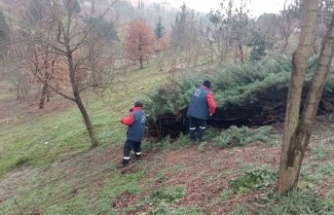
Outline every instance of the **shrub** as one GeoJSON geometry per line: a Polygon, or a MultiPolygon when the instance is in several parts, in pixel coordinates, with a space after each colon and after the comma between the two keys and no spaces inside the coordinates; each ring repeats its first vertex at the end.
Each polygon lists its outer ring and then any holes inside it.
{"type": "Polygon", "coordinates": [[[299,215],[303,214],[316,215],[332,215],[334,210],[334,205],[333,201],[329,201],[320,197],[312,192],[293,190],[286,195],[282,195],[274,194],[264,201],[266,207],[258,208],[258,213],[256,214],[263,215],[299,215]]]}
{"type": "Polygon", "coordinates": [[[240,178],[232,180],[229,181],[229,185],[232,190],[236,193],[241,192],[246,192],[253,189],[262,190],[263,190],[270,186],[272,183],[276,178],[275,174],[271,171],[267,169],[256,169],[256,170],[245,172],[240,178]]]}
{"type": "MultiPolygon", "coordinates": [[[[257,63],[247,63],[242,65],[232,64],[219,68],[210,75],[205,76],[194,74],[190,74],[174,77],[149,94],[145,102],[145,108],[148,114],[148,132],[151,136],[161,138],[167,136],[178,137],[180,133],[184,133],[188,130],[187,119],[187,109],[192,93],[196,86],[199,86],[204,79],[209,79],[212,83],[212,88],[217,104],[216,112],[209,122],[210,125],[222,128],[227,128],[233,125],[267,125],[271,123],[280,122],[284,120],[288,88],[288,84],[292,69],[292,64],[290,59],[284,56],[267,57],[257,63]]],[[[318,114],[331,113],[334,109],[334,102],[331,98],[334,91],[334,80],[333,67],[326,83],[324,92],[319,107],[318,114]]],[[[308,70],[305,76],[305,82],[302,94],[302,101],[306,99],[307,92],[317,64],[317,58],[314,58],[309,61],[308,70]]]]}
{"type": "Polygon", "coordinates": [[[277,137],[270,133],[272,128],[270,126],[266,126],[255,129],[251,129],[247,127],[242,126],[244,127],[239,128],[235,126],[233,126],[228,129],[221,132],[220,135],[216,136],[213,140],[214,144],[220,146],[241,146],[257,142],[269,143],[273,143],[277,138],[277,137]]]}

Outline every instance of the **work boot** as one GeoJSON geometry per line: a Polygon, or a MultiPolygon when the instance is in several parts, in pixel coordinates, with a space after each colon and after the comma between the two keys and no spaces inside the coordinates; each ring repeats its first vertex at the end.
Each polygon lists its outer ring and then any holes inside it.
{"type": "Polygon", "coordinates": [[[194,143],[196,142],[196,130],[193,130],[197,128],[190,128],[189,132],[191,141],[194,143]]]}
{"type": "Polygon", "coordinates": [[[136,152],[135,156],[137,160],[140,160],[141,158],[141,152],[136,152]]]}
{"type": "Polygon", "coordinates": [[[205,127],[200,127],[199,131],[198,132],[198,137],[200,143],[201,141],[202,143],[204,134],[205,130],[205,127]]]}
{"type": "Polygon", "coordinates": [[[123,159],[122,162],[122,167],[125,167],[129,165],[129,160],[127,160],[123,159]]]}

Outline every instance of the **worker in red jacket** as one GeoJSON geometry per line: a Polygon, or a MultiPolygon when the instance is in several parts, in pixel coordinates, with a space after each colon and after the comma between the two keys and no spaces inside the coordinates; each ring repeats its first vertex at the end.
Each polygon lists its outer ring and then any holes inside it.
{"type": "Polygon", "coordinates": [[[196,142],[196,140],[202,141],[203,136],[206,128],[208,118],[214,114],[216,108],[216,104],[214,99],[213,94],[210,89],[211,89],[211,83],[209,80],[205,80],[200,88],[197,88],[192,96],[188,109],[189,125],[189,129],[190,137],[193,142],[196,142]],[[196,133],[197,127],[199,128],[196,136],[196,133]]]}
{"type": "Polygon", "coordinates": [[[146,119],[145,113],[143,110],[143,104],[139,101],[134,104],[134,106],[130,111],[129,115],[121,119],[121,123],[127,126],[128,126],[127,134],[127,138],[124,147],[124,154],[122,162],[122,166],[124,167],[128,165],[129,163],[130,157],[130,153],[133,149],[135,152],[136,158],[139,159],[141,158],[141,142],[144,136],[146,119]]]}

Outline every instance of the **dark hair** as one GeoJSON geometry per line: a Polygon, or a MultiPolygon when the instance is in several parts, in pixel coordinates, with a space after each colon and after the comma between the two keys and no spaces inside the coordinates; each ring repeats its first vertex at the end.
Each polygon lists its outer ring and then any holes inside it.
{"type": "Polygon", "coordinates": [[[143,106],[142,102],[138,101],[136,103],[135,101],[134,107],[143,107],[143,106]]]}
{"type": "Polygon", "coordinates": [[[211,88],[211,82],[209,80],[205,80],[203,83],[203,85],[207,87],[207,88],[211,88]]]}

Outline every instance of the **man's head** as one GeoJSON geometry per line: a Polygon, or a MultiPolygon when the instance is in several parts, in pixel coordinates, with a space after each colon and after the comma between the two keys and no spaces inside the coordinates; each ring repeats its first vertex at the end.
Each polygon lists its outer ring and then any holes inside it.
{"type": "Polygon", "coordinates": [[[138,101],[136,103],[135,101],[134,107],[141,107],[142,109],[143,105],[142,102],[138,101]]]}
{"type": "Polygon", "coordinates": [[[203,87],[204,86],[210,89],[211,87],[211,82],[209,80],[205,80],[203,83],[203,87]]]}

